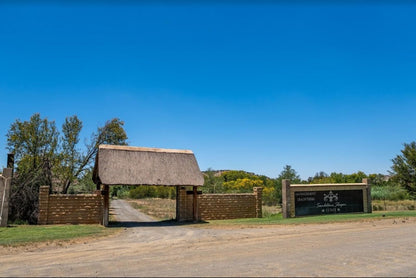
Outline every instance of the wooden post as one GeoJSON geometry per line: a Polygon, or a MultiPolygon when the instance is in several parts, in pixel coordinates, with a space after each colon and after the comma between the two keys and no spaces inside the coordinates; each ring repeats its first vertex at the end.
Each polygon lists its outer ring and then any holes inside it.
{"type": "Polygon", "coordinates": [[[108,226],[109,222],[109,186],[107,185],[102,185],[103,188],[101,192],[103,199],[103,218],[102,225],[106,227],[108,226]]]}
{"type": "Polygon", "coordinates": [[[372,207],[371,190],[371,185],[369,184],[369,180],[367,178],[363,178],[361,182],[367,185],[366,187],[367,201],[367,213],[372,213],[372,207]]]}
{"type": "Polygon", "coordinates": [[[8,220],[9,200],[11,183],[12,175],[12,169],[8,168],[4,168],[3,171],[2,175],[0,175],[0,227],[7,227],[8,220]]]}
{"type": "Polygon", "coordinates": [[[180,221],[180,186],[176,186],[176,221],[180,221]]]}
{"type": "Polygon", "coordinates": [[[198,202],[198,197],[197,186],[193,186],[193,220],[194,222],[198,222],[199,221],[199,217],[198,212],[199,214],[198,207],[199,207],[198,202]]]}
{"type": "Polygon", "coordinates": [[[292,217],[290,215],[290,180],[284,179],[282,181],[282,214],[283,218],[288,218],[292,217]]]}

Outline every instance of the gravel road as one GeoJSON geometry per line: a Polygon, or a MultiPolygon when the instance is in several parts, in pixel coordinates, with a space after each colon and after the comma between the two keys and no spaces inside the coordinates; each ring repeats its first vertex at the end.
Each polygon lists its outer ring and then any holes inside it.
{"type": "Polygon", "coordinates": [[[287,225],[272,225],[253,228],[245,226],[235,226],[231,227],[198,225],[175,225],[170,222],[155,222],[148,216],[138,212],[122,200],[112,200],[112,212],[125,228],[117,235],[95,240],[55,246],[45,246],[34,249],[23,248],[16,250],[0,249],[0,276],[197,276],[416,276],[416,222],[415,218],[403,219],[387,219],[363,222],[328,224],[287,225]]]}

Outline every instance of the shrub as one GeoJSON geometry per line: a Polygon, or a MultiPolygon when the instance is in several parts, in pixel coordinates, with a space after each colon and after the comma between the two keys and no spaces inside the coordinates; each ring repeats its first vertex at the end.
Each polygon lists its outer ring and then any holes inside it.
{"type": "Polygon", "coordinates": [[[175,187],[153,186],[138,186],[131,189],[128,194],[128,197],[133,199],[152,198],[164,198],[175,199],[176,197],[176,192],[175,187]]]}
{"type": "Polygon", "coordinates": [[[373,205],[373,211],[379,211],[383,210],[383,207],[380,205],[373,205]]]}
{"type": "Polygon", "coordinates": [[[391,184],[387,185],[373,186],[371,189],[371,193],[372,199],[377,200],[388,200],[395,201],[408,199],[410,198],[409,194],[405,189],[398,185],[394,185],[391,184]]]}

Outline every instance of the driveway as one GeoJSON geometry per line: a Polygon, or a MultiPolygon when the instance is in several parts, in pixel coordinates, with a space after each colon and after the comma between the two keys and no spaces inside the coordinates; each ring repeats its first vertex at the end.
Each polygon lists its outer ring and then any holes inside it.
{"type": "Polygon", "coordinates": [[[363,222],[326,224],[288,225],[273,225],[256,227],[240,226],[175,225],[171,222],[158,222],[130,207],[124,200],[113,200],[111,204],[112,212],[125,228],[116,235],[96,240],[67,244],[41,247],[34,249],[21,248],[14,251],[0,250],[0,276],[7,276],[416,276],[416,222],[415,218],[403,219],[387,219],[363,222]]]}

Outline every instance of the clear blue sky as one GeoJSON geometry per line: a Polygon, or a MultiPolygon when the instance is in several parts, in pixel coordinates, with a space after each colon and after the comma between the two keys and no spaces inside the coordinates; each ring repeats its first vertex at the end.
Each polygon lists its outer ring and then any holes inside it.
{"type": "Polygon", "coordinates": [[[130,145],[138,146],[186,149],[194,150],[201,169],[241,169],[276,178],[286,164],[290,165],[305,179],[319,171],[351,173],[361,170],[367,173],[388,173],[392,160],[406,144],[416,139],[416,4],[393,4],[385,1],[381,4],[347,4],[345,0],[331,5],[328,1],[302,2],[279,1],[257,5],[252,1],[232,2],[204,1],[201,5],[185,1],[173,3],[145,1],[124,1],[125,5],[117,5],[113,2],[89,1],[87,5],[69,1],[64,5],[47,1],[30,5],[26,2],[14,3],[0,4],[0,100],[1,104],[0,141],[0,167],[6,164],[6,133],[15,119],[26,120],[37,111],[60,126],[66,117],[76,114],[84,123],[81,142],[100,125],[116,116],[124,121],[130,145]]]}

